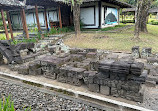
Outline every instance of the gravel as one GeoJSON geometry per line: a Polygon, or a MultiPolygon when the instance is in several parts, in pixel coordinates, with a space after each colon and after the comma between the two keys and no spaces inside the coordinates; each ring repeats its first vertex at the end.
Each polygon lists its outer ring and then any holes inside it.
{"type": "MultiPolygon", "coordinates": [[[[9,95],[11,95],[13,101],[16,109],[16,111],[23,111],[25,106],[25,108],[32,106],[31,107],[32,111],[103,111],[100,106],[94,105],[90,103],[86,102],[77,101],[76,99],[69,97],[62,96],[58,95],[55,93],[53,94],[47,93],[37,90],[38,88],[30,86],[28,87],[24,85],[13,83],[11,81],[7,81],[3,79],[0,79],[0,98],[5,97],[6,97],[9,95]],[[98,106],[96,107],[93,106],[98,106]]],[[[110,109],[109,109],[108,111],[115,111],[110,109]]],[[[53,93],[52,91],[51,93],[53,93]]]]}
{"type": "Polygon", "coordinates": [[[144,103],[142,105],[143,107],[156,111],[158,111],[158,87],[154,88],[148,87],[146,87],[145,91],[144,95],[145,93],[144,98],[144,103]]]}

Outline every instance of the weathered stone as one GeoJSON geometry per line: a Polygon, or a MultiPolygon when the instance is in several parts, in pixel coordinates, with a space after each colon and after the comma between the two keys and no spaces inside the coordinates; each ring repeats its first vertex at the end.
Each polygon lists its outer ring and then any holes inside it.
{"type": "Polygon", "coordinates": [[[70,48],[70,54],[77,54],[79,52],[83,52],[83,50],[81,49],[76,48],[72,48],[71,50],[70,48]]]}
{"type": "Polygon", "coordinates": [[[131,74],[138,76],[140,76],[142,73],[144,69],[144,64],[139,62],[136,62],[131,64],[131,69],[130,67],[131,74]]]}
{"type": "Polygon", "coordinates": [[[88,63],[78,63],[76,64],[77,68],[82,68],[88,71],[89,69],[90,71],[90,64],[88,63]]]}
{"type": "Polygon", "coordinates": [[[67,83],[72,85],[76,85],[74,83],[73,77],[67,77],[66,82],[67,83]]]}
{"type": "Polygon", "coordinates": [[[86,52],[89,52],[87,53],[92,52],[96,53],[97,51],[97,49],[86,49],[86,52]]]}
{"type": "Polygon", "coordinates": [[[73,78],[73,84],[76,86],[81,86],[83,83],[84,82],[83,79],[73,78]]]}
{"type": "Polygon", "coordinates": [[[141,53],[141,57],[144,58],[150,57],[152,54],[151,55],[152,48],[143,48],[141,53]]]}
{"type": "Polygon", "coordinates": [[[110,95],[110,87],[101,85],[100,88],[100,93],[108,96],[110,95]]]}
{"type": "Polygon", "coordinates": [[[119,97],[119,95],[117,91],[117,88],[115,88],[111,87],[111,95],[115,97],[119,97]]]}
{"type": "Polygon", "coordinates": [[[0,65],[2,65],[4,63],[3,56],[0,52],[0,65]]]}
{"type": "Polygon", "coordinates": [[[158,58],[156,57],[148,57],[147,60],[147,62],[151,64],[156,63],[158,63],[158,58]]]}
{"type": "Polygon", "coordinates": [[[93,78],[91,76],[89,79],[89,75],[92,75],[90,76],[95,75],[96,75],[97,72],[95,71],[84,71],[83,79],[85,84],[88,84],[90,79],[90,83],[93,83],[93,78]],[[91,81],[91,79],[92,79],[92,80],[91,81]]]}
{"type": "Polygon", "coordinates": [[[27,66],[20,66],[18,69],[18,73],[20,74],[27,75],[29,74],[29,67],[27,66]]]}
{"type": "Polygon", "coordinates": [[[76,54],[72,54],[71,57],[71,61],[76,61],[81,62],[84,58],[84,56],[82,55],[76,54]]]}
{"type": "Polygon", "coordinates": [[[55,80],[57,78],[57,74],[53,72],[47,71],[45,72],[44,73],[44,77],[55,80]]]}
{"type": "Polygon", "coordinates": [[[97,84],[89,84],[88,89],[89,87],[89,91],[95,92],[99,93],[100,91],[99,89],[99,85],[97,84]]]}
{"type": "Polygon", "coordinates": [[[149,87],[156,87],[156,81],[152,81],[146,80],[145,85],[149,87]]]}
{"type": "Polygon", "coordinates": [[[42,69],[41,68],[37,68],[39,69],[31,70],[29,68],[29,74],[32,75],[42,75],[42,69]]]}
{"type": "Polygon", "coordinates": [[[89,72],[88,81],[90,84],[94,83],[94,78],[95,78],[97,74],[95,73],[90,73],[89,72]]]}
{"type": "Polygon", "coordinates": [[[61,76],[62,75],[57,75],[57,81],[59,82],[66,83],[67,81],[67,77],[61,76]]]}
{"type": "Polygon", "coordinates": [[[132,48],[132,56],[135,58],[140,58],[140,55],[139,46],[135,46],[133,47],[132,48]]]}
{"type": "Polygon", "coordinates": [[[107,59],[114,60],[118,60],[118,55],[114,54],[110,54],[106,56],[107,59]]]}
{"type": "Polygon", "coordinates": [[[78,52],[79,55],[84,55],[82,56],[86,57],[87,53],[88,52],[78,52]]]}
{"type": "Polygon", "coordinates": [[[97,53],[93,52],[88,52],[90,53],[87,53],[86,57],[89,58],[96,58],[97,57],[97,53]]]}
{"type": "Polygon", "coordinates": [[[97,71],[98,71],[99,65],[99,64],[98,60],[94,59],[92,59],[93,60],[90,60],[89,64],[90,66],[90,70],[97,71]]]}

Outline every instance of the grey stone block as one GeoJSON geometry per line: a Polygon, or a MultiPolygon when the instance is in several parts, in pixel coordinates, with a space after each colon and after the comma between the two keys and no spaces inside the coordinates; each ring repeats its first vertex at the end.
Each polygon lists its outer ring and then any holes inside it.
{"type": "Polygon", "coordinates": [[[90,89],[88,90],[94,92],[99,93],[100,91],[100,89],[98,84],[89,84],[88,88],[90,89]]]}
{"type": "Polygon", "coordinates": [[[110,95],[110,87],[101,85],[100,88],[100,93],[108,96],[110,95]]]}
{"type": "Polygon", "coordinates": [[[76,86],[81,86],[83,84],[83,80],[81,79],[73,78],[73,84],[76,86]]]}
{"type": "Polygon", "coordinates": [[[96,58],[97,57],[97,53],[93,52],[88,52],[90,53],[87,53],[86,57],[89,58],[96,58]]]}
{"type": "Polygon", "coordinates": [[[20,74],[27,75],[29,74],[29,67],[27,66],[20,66],[18,69],[18,73],[20,74]]]}
{"type": "Polygon", "coordinates": [[[153,81],[146,80],[145,85],[149,87],[156,87],[156,83],[157,82],[153,81]]]}
{"type": "Polygon", "coordinates": [[[140,53],[139,46],[135,46],[133,47],[132,48],[132,56],[135,58],[140,58],[140,53]]]}
{"type": "Polygon", "coordinates": [[[44,73],[44,77],[55,80],[57,78],[57,74],[53,72],[47,71],[45,72],[44,73]]]}

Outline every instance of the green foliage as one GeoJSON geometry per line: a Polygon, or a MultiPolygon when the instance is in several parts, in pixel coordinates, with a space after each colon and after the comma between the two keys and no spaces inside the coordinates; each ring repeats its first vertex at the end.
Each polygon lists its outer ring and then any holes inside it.
{"type": "Polygon", "coordinates": [[[156,21],[152,20],[151,23],[153,25],[158,25],[158,21],[156,21]]]}
{"type": "MultiPolygon", "coordinates": [[[[2,99],[4,100],[0,99],[0,111],[15,111],[14,104],[15,103],[11,100],[11,96],[6,97],[8,98],[4,98],[2,99]]],[[[25,111],[31,111],[31,107],[27,108],[23,108],[24,110],[25,111]]]]}
{"type": "Polygon", "coordinates": [[[51,34],[49,35],[54,34],[58,34],[70,32],[74,31],[74,28],[72,27],[65,27],[61,28],[51,28],[49,32],[49,33],[44,34],[46,35],[51,34]]]}
{"type": "Polygon", "coordinates": [[[44,37],[48,37],[49,34],[48,31],[45,31],[44,33],[44,37]]]}
{"type": "Polygon", "coordinates": [[[31,32],[33,33],[34,32],[38,32],[38,28],[36,27],[31,27],[31,32]]]}
{"type": "Polygon", "coordinates": [[[16,45],[22,43],[35,43],[37,40],[35,38],[29,39],[23,38],[23,40],[14,40],[10,43],[13,45],[16,45]]]}
{"type": "Polygon", "coordinates": [[[2,102],[2,98],[0,101],[0,111],[15,111],[14,106],[14,102],[11,101],[11,97],[9,96],[5,99],[4,97],[2,102]]]}
{"type": "Polygon", "coordinates": [[[5,36],[1,36],[0,39],[1,40],[6,40],[6,37],[5,36]]]}
{"type": "Polygon", "coordinates": [[[57,28],[53,28],[55,27],[51,28],[49,33],[52,34],[56,34],[57,32],[57,28]]]}

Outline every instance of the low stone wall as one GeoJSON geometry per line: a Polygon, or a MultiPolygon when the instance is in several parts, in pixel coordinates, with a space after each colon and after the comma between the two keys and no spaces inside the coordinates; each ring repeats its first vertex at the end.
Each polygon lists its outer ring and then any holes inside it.
{"type": "Polygon", "coordinates": [[[28,75],[26,74],[35,75],[42,75],[50,79],[55,80],[55,79],[60,82],[67,83],[72,85],[81,86],[82,84],[86,84],[88,89],[91,91],[99,93],[106,95],[110,95],[115,97],[119,97],[134,101],[141,102],[143,102],[143,94],[141,91],[142,86],[145,82],[148,74],[148,71],[144,70],[144,64],[139,62],[133,61],[135,60],[128,58],[130,59],[124,58],[118,59],[118,57],[110,56],[105,56],[108,54],[102,53],[104,52],[98,53],[96,49],[88,49],[84,50],[80,49],[72,49],[71,51],[70,49],[70,54],[63,54],[47,56],[44,57],[39,59],[35,59],[35,60],[26,65],[20,65],[17,69],[20,74],[23,74],[28,75]]]}

